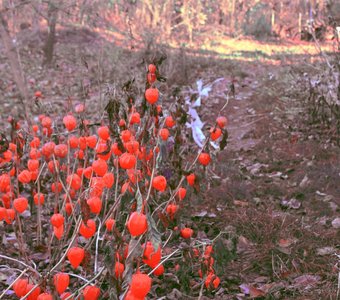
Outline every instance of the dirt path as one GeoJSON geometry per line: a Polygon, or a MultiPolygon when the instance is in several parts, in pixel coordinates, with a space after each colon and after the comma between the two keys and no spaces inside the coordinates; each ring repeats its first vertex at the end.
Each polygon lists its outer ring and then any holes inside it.
{"type": "MultiPolygon", "coordinates": [[[[220,268],[225,280],[222,299],[236,299],[227,294],[237,294],[238,300],[249,297],[263,297],[267,299],[336,299],[337,287],[337,259],[335,255],[339,250],[339,220],[340,190],[338,186],[340,170],[340,153],[338,148],[318,139],[318,134],[307,128],[306,120],[298,113],[302,108],[300,99],[287,99],[287,92],[292,86],[282,85],[281,77],[286,68],[258,67],[251,65],[252,74],[236,84],[236,97],[231,100],[227,109],[229,122],[228,129],[230,137],[226,151],[219,156],[219,161],[212,172],[220,178],[220,184],[213,182],[208,192],[210,205],[197,201],[194,206],[196,210],[193,216],[203,216],[214,226],[226,232],[221,243],[226,250],[220,268]]],[[[211,98],[220,93],[231,81],[227,79],[214,87],[211,98]]],[[[214,231],[203,226],[203,231],[209,235],[214,231]]]]}

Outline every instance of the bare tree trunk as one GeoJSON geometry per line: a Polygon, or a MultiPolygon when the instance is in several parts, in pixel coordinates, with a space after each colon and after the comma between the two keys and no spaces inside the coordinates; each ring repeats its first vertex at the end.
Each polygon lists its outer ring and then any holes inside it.
{"type": "Polygon", "coordinates": [[[299,12],[298,23],[298,30],[300,38],[301,40],[302,26],[302,16],[301,12],[299,12]]]}
{"type": "Polygon", "coordinates": [[[165,35],[166,38],[170,38],[171,37],[172,25],[171,23],[173,15],[174,10],[173,9],[173,4],[174,6],[173,0],[168,0],[164,5],[162,12],[162,15],[161,15],[163,31],[165,35]]]}
{"type": "Polygon", "coordinates": [[[51,65],[53,60],[54,49],[55,43],[55,36],[57,19],[58,11],[56,4],[51,1],[50,3],[49,1],[48,12],[48,33],[46,41],[44,48],[44,52],[45,56],[44,65],[51,65]]]}
{"type": "Polygon", "coordinates": [[[14,79],[20,94],[20,98],[23,108],[26,120],[29,126],[30,124],[29,113],[27,109],[29,99],[28,92],[26,84],[18,57],[18,53],[16,51],[15,45],[13,44],[12,39],[7,29],[7,23],[0,11],[0,36],[5,49],[6,56],[7,56],[14,79]]]}
{"type": "Polygon", "coordinates": [[[84,17],[87,7],[87,0],[83,0],[80,10],[79,17],[79,22],[83,27],[84,25],[84,17]]]}
{"type": "Polygon", "coordinates": [[[152,28],[155,28],[153,27],[155,23],[154,18],[155,20],[155,14],[154,10],[155,10],[153,1],[151,0],[147,0],[142,4],[145,4],[148,10],[149,14],[145,21],[146,21],[146,25],[152,28]]]}
{"type": "Polygon", "coordinates": [[[236,4],[236,0],[232,0],[231,11],[231,17],[230,32],[232,36],[235,32],[236,27],[235,24],[236,22],[235,17],[236,19],[235,12],[236,4]]]}

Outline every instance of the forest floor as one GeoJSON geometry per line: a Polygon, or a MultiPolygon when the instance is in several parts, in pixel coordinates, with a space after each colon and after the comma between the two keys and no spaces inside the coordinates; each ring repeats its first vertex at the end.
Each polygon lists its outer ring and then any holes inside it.
{"type": "MultiPolygon", "coordinates": [[[[310,125],[306,108],[306,92],[298,82],[303,73],[312,71],[311,55],[287,55],[271,57],[266,61],[256,56],[244,60],[224,58],[215,53],[187,53],[183,50],[171,50],[160,48],[169,55],[160,72],[169,80],[160,87],[162,93],[167,93],[175,86],[190,86],[196,89],[196,81],[201,78],[205,85],[220,78],[219,82],[214,83],[208,97],[203,99],[200,111],[202,120],[208,123],[213,121],[218,111],[225,103],[225,94],[234,82],[236,96],[230,96],[228,105],[224,113],[228,118],[229,141],[225,150],[218,155],[218,159],[207,173],[210,182],[201,187],[204,192],[203,196],[193,196],[187,210],[191,214],[182,214],[192,224],[198,238],[213,238],[220,234],[215,252],[216,270],[221,279],[221,287],[212,294],[205,294],[206,299],[336,299],[339,294],[339,259],[335,254],[340,252],[339,236],[340,174],[340,148],[327,138],[322,128],[310,125]]],[[[42,54],[40,41],[27,43],[20,46],[20,57],[32,97],[32,109],[38,114],[33,95],[36,90],[41,90],[44,96],[42,102],[47,112],[67,111],[69,105],[86,100],[89,110],[103,112],[105,100],[102,92],[107,84],[122,82],[143,73],[146,65],[142,60],[152,56],[153,49],[131,51],[115,46],[94,34],[83,31],[74,33],[68,32],[59,35],[56,47],[56,63],[52,69],[41,68],[42,54]]],[[[7,128],[6,119],[8,115],[21,116],[22,106],[16,99],[18,94],[3,53],[0,59],[0,107],[2,128],[7,128]]],[[[194,294],[199,291],[192,291],[190,295],[165,275],[165,280],[156,280],[167,299],[195,299],[194,294]]],[[[0,225],[0,231],[3,236],[2,249],[6,237],[0,225]]]]}

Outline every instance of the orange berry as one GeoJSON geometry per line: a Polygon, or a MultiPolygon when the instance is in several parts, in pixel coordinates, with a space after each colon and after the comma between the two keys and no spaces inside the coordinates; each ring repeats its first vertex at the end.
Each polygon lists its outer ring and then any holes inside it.
{"type": "Polygon", "coordinates": [[[10,186],[10,184],[11,180],[9,175],[7,174],[3,174],[1,175],[0,176],[0,190],[1,192],[5,192],[8,186],[10,186]]]}
{"type": "Polygon", "coordinates": [[[126,169],[131,169],[135,167],[137,161],[135,156],[131,154],[127,153],[123,153],[119,158],[119,164],[121,168],[126,169]]]}
{"type": "Polygon", "coordinates": [[[87,200],[87,203],[90,208],[90,211],[95,214],[99,214],[101,210],[102,206],[102,202],[100,198],[95,196],[87,200]]]}
{"type": "Polygon", "coordinates": [[[105,187],[105,182],[104,182],[102,177],[93,177],[91,183],[90,188],[91,186],[91,191],[90,195],[93,196],[100,197],[105,187]]]}
{"type": "Polygon", "coordinates": [[[163,128],[159,131],[159,135],[163,141],[166,141],[168,139],[169,135],[170,134],[168,129],[164,128],[163,128]]]}
{"type": "Polygon", "coordinates": [[[78,148],[79,144],[79,140],[78,137],[74,136],[69,136],[69,139],[68,139],[70,147],[71,148],[73,149],[78,148]]]}
{"type": "Polygon", "coordinates": [[[122,141],[126,143],[126,142],[130,141],[131,137],[132,136],[130,131],[128,130],[123,130],[121,133],[121,139],[124,140],[122,141]]]}
{"type": "Polygon", "coordinates": [[[132,112],[130,119],[130,123],[131,125],[135,124],[139,124],[140,122],[140,114],[137,112],[133,113],[132,112]]]}
{"type": "Polygon", "coordinates": [[[39,91],[36,91],[34,95],[35,95],[36,98],[41,98],[42,96],[42,92],[38,90],[39,91]]]}
{"type": "Polygon", "coordinates": [[[48,142],[46,143],[42,146],[42,147],[41,151],[42,155],[46,157],[47,158],[51,156],[54,152],[54,150],[55,146],[56,146],[54,142],[48,142]]]}
{"type": "Polygon", "coordinates": [[[142,176],[142,172],[139,170],[131,169],[127,169],[126,171],[128,176],[131,183],[135,184],[141,180],[142,176]]]}
{"type": "Polygon", "coordinates": [[[25,170],[21,172],[20,172],[18,176],[18,181],[22,183],[26,183],[26,184],[30,182],[31,180],[31,175],[30,171],[26,170],[25,170]]]}
{"type": "Polygon", "coordinates": [[[32,129],[36,134],[39,130],[39,126],[35,124],[35,125],[32,126],[32,129]]]}
{"type": "Polygon", "coordinates": [[[40,114],[38,117],[39,121],[42,122],[43,118],[46,117],[44,114],[40,114]]]}
{"type": "Polygon", "coordinates": [[[53,300],[53,298],[51,294],[47,293],[43,293],[39,295],[37,299],[38,300],[53,300]]]}
{"type": "Polygon", "coordinates": [[[29,159],[27,163],[28,170],[30,171],[34,171],[38,170],[39,166],[39,161],[35,159],[29,159]]]}
{"type": "Polygon", "coordinates": [[[205,250],[204,256],[206,257],[210,257],[213,252],[213,247],[212,245],[208,245],[205,250]]]}
{"type": "Polygon", "coordinates": [[[60,166],[60,165],[59,161],[55,161],[51,160],[47,163],[48,168],[51,173],[53,173],[57,170],[55,169],[59,170],[60,166]]]}
{"type": "Polygon", "coordinates": [[[80,265],[83,260],[85,256],[85,250],[79,247],[73,247],[69,249],[67,253],[67,257],[71,264],[74,269],[75,269],[80,265]]]}
{"type": "Polygon", "coordinates": [[[68,274],[59,272],[61,273],[58,273],[53,276],[53,282],[56,289],[59,294],[63,294],[66,290],[68,287],[70,282],[70,278],[68,274]]]}
{"type": "Polygon", "coordinates": [[[65,204],[65,210],[68,216],[69,216],[71,215],[73,210],[73,206],[72,203],[69,202],[65,204]]]}
{"type": "Polygon", "coordinates": [[[56,193],[58,192],[59,194],[62,190],[62,186],[60,182],[56,182],[58,183],[52,183],[51,188],[52,192],[56,193]]]}
{"type": "Polygon", "coordinates": [[[113,226],[115,225],[115,220],[112,218],[110,218],[106,220],[105,225],[108,232],[109,230],[109,232],[113,230],[113,226]]]}
{"type": "Polygon", "coordinates": [[[111,150],[114,155],[119,156],[122,154],[122,153],[119,148],[118,145],[118,143],[114,143],[111,147],[111,150]]]}
{"type": "Polygon", "coordinates": [[[4,219],[7,224],[11,224],[15,218],[15,210],[13,209],[6,209],[6,215],[4,219]]]}
{"type": "Polygon", "coordinates": [[[147,228],[148,228],[147,219],[145,215],[141,213],[135,212],[133,212],[130,216],[127,225],[129,231],[132,236],[137,236],[141,235],[146,232],[147,228]]]}
{"type": "Polygon", "coordinates": [[[163,265],[161,265],[157,267],[158,268],[154,270],[154,274],[157,276],[159,276],[163,275],[163,274],[165,270],[163,265]]]}
{"type": "Polygon", "coordinates": [[[84,159],[85,154],[83,150],[80,150],[74,153],[74,157],[79,159],[80,160],[84,159]]]}
{"type": "Polygon", "coordinates": [[[91,165],[90,167],[88,167],[84,169],[82,170],[84,171],[82,171],[85,178],[89,179],[91,178],[93,173],[93,169],[91,165]]]}
{"type": "Polygon", "coordinates": [[[123,193],[124,195],[127,190],[132,194],[133,194],[133,190],[132,187],[131,187],[129,182],[125,182],[122,186],[121,191],[122,195],[123,193]]]}
{"type": "Polygon", "coordinates": [[[40,145],[40,139],[38,137],[34,137],[32,141],[30,143],[31,148],[38,148],[40,145]]]}
{"type": "Polygon", "coordinates": [[[146,296],[149,292],[151,289],[152,280],[151,279],[147,274],[137,273],[133,275],[132,276],[132,277],[130,285],[130,289],[133,295],[134,294],[136,296],[141,298],[146,297],[146,296]]]}
{"type": "Polygon", "coordinates": [[[141,246],[144,248],[143,257],[143,262],[153,268],[160,262],[161,258],[161,248],[159,245],[157,250],[156,252],[152,244],[149,240],[146,244],[146,245],[141,246]]]}
{"type": "Polygon", "coordinates": [[[97,137],[94,135],[86,137],[86,145],[90,148],[94,149],[96,147],[97,141],[97,137]]]}
{"type": "Polygon", "coordinates": [[[46,128],[50,128],[52,126],[52,122],[51,118],[47,117],[44,117],[41,121],[42,126],[46,128]]]}
{"type": "Polygon", "coordinates": [[[75,174],[68,175],[66,180],[67,184],[71,186],[74,190],[79,190],[81,188],[82,184],[81,177],[78,175],[74,173],[75,174]]]}
{"type": "Polygon", "coordinates": [[[84,300],[95,300],[99,299],[100,293],[100,289],[98,287],[94,286],[88,286],[83,290],[83,294],[84,300]]]}
{"type": "Polygon", "coordinates": [[[94,220],[90,219],[88,221],[87,219],[86,225],[82,220],[81,226],[80,224],[79,232],[84,238],[88,239],[92,237],[96,232],[96,224],[94,220]]]}
{"type": "Polygon", "coordinates": [[[156,74],[154,73],[148,73],[147,76],[147,80],[150,85],[155,82],[157,78],[156,79],[156,74]]]}
{"type": "Polygon", "coordinates": [[[149,72],[151,73],[155,73],[156,71],[156,66],[153,64],[149,64],[148,69],[149,72]]]}
{"type": "Polygon", "coordinates": [[[15,293],[18,297],[23,297],[26,293],[27,286],[28,284],[28,280],[26,279],[18,279],[13,286],[13,289],[15,293]]]}
{"type": "Polygon", "coordinates": [[[124,264],[120,263],[121,262],[116,262],[115,264],[114,271],[116,278],[121,278],[124,272],[125,268],[124,264]]]}
{"type": "Polygon", "coordinates": [[[66,144],[59,144],[54,147],[54,152],[55,156],[60,158],[64,158],[66,157],[68,152],[68,148],[66,144]]]}
{"type": "Polygon", "coordinates": [[[228,121],[226,117],[221,116],[217,118],[216,121],[217,124],[221,129],[225,127],[228,123],[228,121]]]}
{"type": "Polygon", "coordinates": [[[222,134],[222,130],[220,128],[216,127],[217,128],[211,128],[210,131],[210,136],[212,141],[214,141],[218,139],[222,134]]]}
{"type": "Polygon", "coordinates": [[[92,168],[95,173],[99,176],[103,176],[107,173],[108,167],[108,166],[105,160],[101,159],[97,159],[99,160],[95,160],[92,164],[92,168]]]}
{"type": "Polygon", "coordinates": [[[36,206],[37,205],[43,205],[44,203],[45,197],[44,199],[44,194],[40,193],[36,193],[38,194],[35,194],[33,199],[36,206]]]}
{"type": "Polygon", "coordinates": [[[191,238],[193,234],[193,230],[190,228],[184,228],[182,229],[181,229],[180,233],[183,238],[187,239],[191,238]]]}
{"type": "Polygon", "coordinates": [[[186,178],[189,185],[192,186],[194,185],[196,177],[194,173],[191,174],[186,177],[186,178]]]}
{"type": "Polygon", "coordinates": [[[167,184],[166,178],[163,176],[156,176],[155,178],[154,176],[152,183],[152,187],[161,192],[164,192],[166,188],[167,184]]]}
{"type": "Polygon", "coordinates": [[[203,153],[203,152],[199,155],[198,159],[200,163],[204,166],[206,166],[210,163],[211,159],[210,155],[207,153],[203,153]]]}
{"type": "Polygon", "coordinates": [[[18,197],[20,198],[16,198],[13,202],[13,206],[14,208],[17,212],[22,213],[28,208],[28,200],[24,197],[18,197]]]}
{"type": "Polygon", "coordinates": [[[3,221],[5,219],[6,215],[6,208],[4,207],[0,207],[0,221],[3,221]]]}
{"type": "Polygon", "coordinates": [[[99,158],[107,161],[108,160],[110,159],[111,155],[111,149],[109,149],[107,144],[105,143],[99,143],[97,146],[96,151],[98,159],[99,158]]]}
{"type": "Polygon", "coordinates": [[[172,116],[167,116],[165,119],[165,126],[169,128],[170,128],[174,127],[176,123],[172,116]]]}
{"type": "Polygon", "coordinates": [[[37,300],[37,299],[40,294],[40,287],[35,287],[35,289],[33,284],[28,284],[26,290],[25,295],[29,293],[31,294],[27,297],[27,300],[37,300]]]}
{"type": "Polygon", "coordinates": [[[151,104],[153,104],[157,102],[159,97],[159,92],[157,88],[148,88],[145,92],[145,99],[151,104]]]}
{"type": "Polygon", "coordinates": [[[176,214],[177,210],[178,210],[178,206],[175,204],[170,204],[166,207],[166,211],[170,218],[173,219],[175,214],[176,214]]]}
{"type": "Polygon", "coordinates": [[[108,126],[102,126],[98,128],[98,135],[101,139],[105,140],[105,141],[109,139],[110,135],[110,132],[108,126]]]}
{"type": "Polygon", "coordinates": [[[181,187],[180,189],[179,187],[177,194],[180,200],[183,200],[185,197],[187,192],[185,188],[181,187]]]}
{"type": "Polygon", "coordinates": [[[220,282],[220,280],[218,276],[217,276],[213,273],[209,273],[206,279],[205,284],[205,285],[207,289],[211,289],[211,288],[215,289],[219,286],[220,282]]]}
{"type": "Polygon", "coordinates": [[[125,127],[126,125],[126,123],[124,119],[120,119],[119,122],[119,127],[125,127]]]}
{"type": "Polygon", "coordinates": [[[86,137],[82,136],[83,137],[79,137],[78,142],[79,143],[79,147],[81,150],[85,150],[87,146],[86,141],[86,137]]]}
{"type": "Polygon", "coordinates": [[[53,214],[50,220],[50,221],[53,226],[58,228],[59,227],[63,225],[64,225],[64,218],[60,213],[56,213],[54,214],[53,214]]]}
{"type": "Polygon", "coordinates": [[[43,132],[42,132],[44,136],[50,137],[53,132],[53,129],[51,128],[43,128],[43,132]]]}
{"type": "Polygon", "coordinates": [[[17,150],[17,145],[13,143],[9,143],[9,150],[13,152],[16,152],[17,150]]]}
{"type": "Polygon", "coordinates": [[[105,185],[106,188],[111,188],[113,186],[114,182],[114,174],[112,173],[106,173],[103,177],[103,181],[105,185]]]}
{"type": "Polygon", "coordinates": [[[124,146],[129,153],[133,154],[137,153],[137,152],[139,149],[139,142],[134,140],[132,142],[132,140],[130,141],[125,143],[124,146]]]}
{"type": "Polygon", "coordinates": [[[76,118],[75,117],[71,115],[68,115],[63,118],[63,123],[67,130],[70,131],[74,130],[76,128],[77,124],[76,118]]]}

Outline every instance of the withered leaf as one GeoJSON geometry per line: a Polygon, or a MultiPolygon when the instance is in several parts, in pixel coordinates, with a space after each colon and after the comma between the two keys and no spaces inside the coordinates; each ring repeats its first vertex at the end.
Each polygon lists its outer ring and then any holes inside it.
{"type": "Polygon", "coordinates": [[[221,151],[224,150],[225,147],[227,146],[228,132],[226,129],[223,133],[222,140],[221,138],[220,145],[220,149],[221,151]]]}
{"type": "Polygon", "coordinates": [[[3,153],[8,150],[9,146],[9,143],[6,137],[3,133],[0,133],[0,154],[3,153]]]}
{"type": "Polygon", "coordinates": [[[149,213],[147,213],[148,229],[148,233],[151,241],[154,248],[155,249],[158,249],[161,243],[161,235],[157,228],[157,226],[154,220],[149,213]]]}

